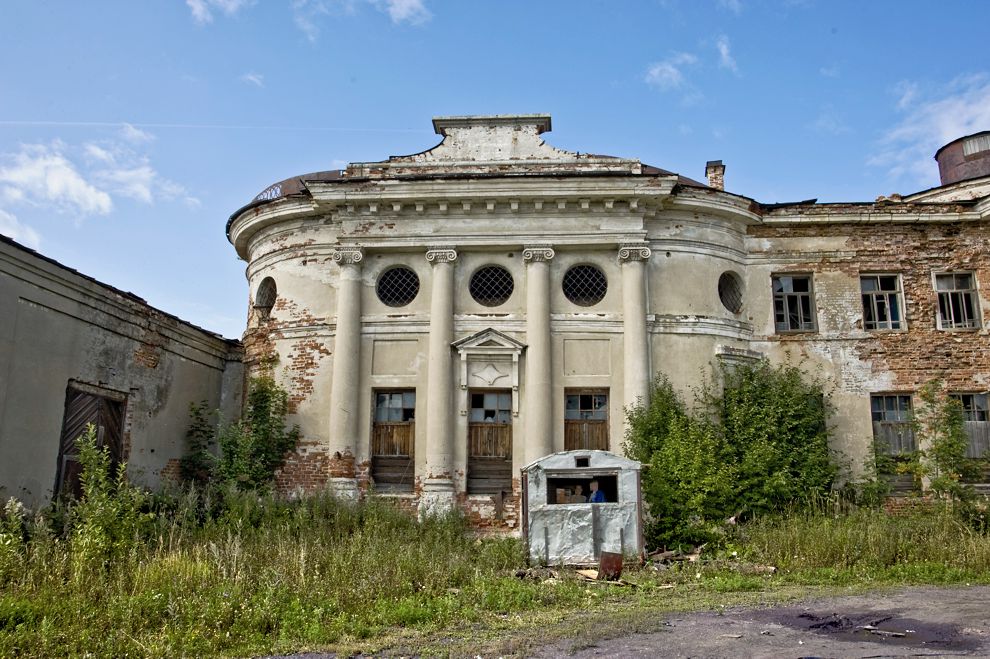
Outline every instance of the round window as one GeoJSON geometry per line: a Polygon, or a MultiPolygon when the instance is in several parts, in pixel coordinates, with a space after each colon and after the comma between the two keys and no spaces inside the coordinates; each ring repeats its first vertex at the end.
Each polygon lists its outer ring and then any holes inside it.
{"type": "Polygon", "coordinates": [[[392,307],[399,307],[407,305],[415,299],[418,294],[420,283],[417,274],[410,268],[403,266],[399,266],[387,270],[379,276],[376,286],[376,293],[381,302],[392,307]]]}
{"type": "Polygon", "coordinates": [[[603,271],[595,265],[578,265],[570,268],[563,277],[562,288],[565,296],[573,303],[580,306],[591,306],[601,301],[607,292],[607,279],[603,271]]]}
{"type": "Polygon", "coordinates": [[[720,277],[718,281],[718,294],[721,302],[726,309],[734,314],[739,313],[742,308],[742,282],[738,275],[734,272],[726,271],[720,277]]]}
{"type": "Polygon", "coordinates": [[[514,284],[512,276],[506,268],[495,265],[491,265],[480,268],[472,275],[469,286],[470,293],[473,299],[480,304],[491,307],[499,306],[508,300],[514,289],[514,284]]]}
{"type": "Polygon", "coordinates": [[[269,318],[277,297],[277,288],[274,279],[270,277],[265,277],[259,285],[256,295],[254,308],[258,311],[260,319],[265,320],[269,318]]]}

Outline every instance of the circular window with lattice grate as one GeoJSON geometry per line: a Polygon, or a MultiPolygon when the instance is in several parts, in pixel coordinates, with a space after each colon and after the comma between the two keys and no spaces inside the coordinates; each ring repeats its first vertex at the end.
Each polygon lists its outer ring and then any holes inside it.
{"type": "Polygon", "coordinates": [[[376,287],[377,296],[382,303],[392,307],[400,307],[408,305],[417,297],[420,286],[419,278],[413,270],[404,266],[398,266],[387,270],[379,276],[376,287]]]}
{"type": "Polygon", "coordinates": [[[499,306],[508,300],[514,289],[514,283],[511,273],[503,267],[495,265],[489,265],[479,269],[472,275],[469,286],[470,293],[473,299],[480,304],[490,307],[499,306]]]}
{"type": "Polygon", "coordinates": [[[718,281],[718,294],[721,302],[726,309],[735,314],[741,311],[743,303],[743,296],[742,292],[743,286],[740,278],[735,272],[727,271],[722,273],[718,281]]]}
{"type": "Polygon", "coordinates": [[[587,307],[599,303],[604,297],[608,289],[607,279],[604,273],[599,267],[592,265],[576,265],[567,270],[563,278],[562,287],[565,296],[574,304],[587,307]]]}

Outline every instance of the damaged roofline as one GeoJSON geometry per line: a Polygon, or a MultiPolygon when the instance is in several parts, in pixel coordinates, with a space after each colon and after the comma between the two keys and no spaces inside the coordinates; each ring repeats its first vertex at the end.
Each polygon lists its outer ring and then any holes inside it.
{"type": "Polygon", "coordinates": [[[176,321],[193,329],[226,342],[231,347],[241,347],[241,341],[237,339],[232,339],[194,324],[170,313],[162,310],[150,304],[146,300],[135,294],[115,287],[83,273],[20,243],[5,235],[0,233],[0,243],[6,244],[31,256],[56,267],[62,271],[94,284],[133,303],[138,304],[168,319],[176,321]]]}

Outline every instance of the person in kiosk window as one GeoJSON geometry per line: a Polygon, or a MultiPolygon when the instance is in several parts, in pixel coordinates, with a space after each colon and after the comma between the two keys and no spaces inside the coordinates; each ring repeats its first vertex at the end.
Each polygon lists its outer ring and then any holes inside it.
{"type": "Polygon", "coordinates": [[[588,498],[588,502],[593,503],[600,503],[606,501],[604,494],[599,488],[599,484],[597,480],[592,480],[589,485],[590,489],[590,493],[588,498]]]}

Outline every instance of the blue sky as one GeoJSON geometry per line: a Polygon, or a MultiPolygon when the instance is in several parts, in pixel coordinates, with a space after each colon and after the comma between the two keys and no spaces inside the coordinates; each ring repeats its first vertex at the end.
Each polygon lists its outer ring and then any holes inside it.
{"type": "Polygon", "coordinates": [[[802,200],[860,201],[932,187],[939,181],[932,156],[939,145],[964,134],[990,129],[990,62],[984,45],[990,2],[834,2],[823,0],[462,1],[410,0],[95,0],[89,2],[4,0],[0,13],[0,231],[104,282],[137,293],[153,305],[227,336],[240,337],[248,308],[244,268],[223,234],[227,217],[272,182],[298,174],[423,150],[437,143],[429,119],[444,114],[551,113],[554,127],[546,140],[559,148],[630,157],[700,180],[707,160],[725,161],[727,189],[766,202],[802,200]]]}

